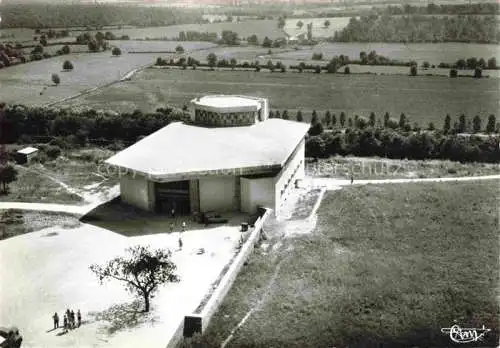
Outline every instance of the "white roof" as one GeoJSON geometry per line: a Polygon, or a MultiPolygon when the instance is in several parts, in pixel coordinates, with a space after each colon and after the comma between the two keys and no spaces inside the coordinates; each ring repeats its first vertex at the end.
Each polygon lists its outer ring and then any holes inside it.
{"type": "Polygon", "coordinates": [[[172,123],[117,154],[106,161],[110,165],[125,169],[130,173],[136,173],[149,176],[153,180],[158,180],[186,176],[221,175],[243,175],[253,171],[275,170],[282,167],[304,137],[309,128],[309,124],[279,119],[270,119],[250,126],[214,128],[208,128],[186,124],[179,122],[172,123]]]}
{"type": "Polygon", "coordinates": [[[38,151],[38,149],[33,147],[27,147],[23,149],[17,151],[17,153],[28,155],[33,153],[37,151],[38,151]]]}
{"type": "Polygon", "coordinates": [[[257,99],[239,96],[219,95],[215,95],[213,96],[205,96],[201,98],[192,101],[197,105],[204,106],[214,108],[235,108],[242,107],[249,108],[247,107],[255,108],[256,110],[260,109],[260,105],[261,105],[257,99]]]}

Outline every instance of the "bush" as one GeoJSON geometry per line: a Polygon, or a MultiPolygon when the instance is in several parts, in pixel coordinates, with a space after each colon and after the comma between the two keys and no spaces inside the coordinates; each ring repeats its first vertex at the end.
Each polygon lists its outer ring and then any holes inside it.
{"type": "Polygon", "coordinates": [[[349,66],[346,66],[344,69],[344,74],[350,74],[350,70],[349,66]]]}
{"type": "Polygon", "coordinates": [[[91,52],[97,52],[99,49],[99,45],[94,41],[89,41],[87,45],[88,46],[88,50],[91,52]]]}
{"type": "Polygon", "coordinates": [[[175,49],[178,54],[184,53],[184,49],[183,46],[179,45],[175,48],[175,49]]]}
{"type": "Polygon", "coordinates": [[[318,123],[313,124],[310,128],[308,132],[310,136],[316,136],[322,134],[324,130],[324,128],[321,122],[316,122],[318,123]]]}
{"type": "Polygon", "coordinates": [[[410,71],[410,75],[412,76],[416,76],[417,74],[417,68],[414,64],[412,67],[411,65],[410,71]]]}
{"type": "Polygon", "coordinates": [[[452,78],[456,78],[458,77],[458,73],[457,69],[451,69],[449,73],[449,77],[452,78]]]}
{"type": "Polygon", "coordinates": [[[52,74],[51,78],[52,82],[56,85],[59,85],[60,83],[60,78],[58,74],[52,74]]]}
{"type": "Polygon", "coordinates": [[[322,60],[323,58],[323,53],[313,53],[312,58],[312,60],[322,60]]]}
{"type": "Polygon", "coordinates": [[[319,74],[320,72],[321,74],[321,68],[319,65],[315,67],[315,73],[319,74]]]}
{"type": "Polygon", "coordinates": [[[42,45],[36,45],[32,51],[33,54],[39,54],[43,53],[43,49],[44,50],[42,45]]]}
{"type": "Polygon", "coordinates": [[[47,155],[49,159],[53,160],[57,158],[61,155],[62,151],[60,147],[58,146],[48,146],[45,152],[47,155]]]}
{"type": "Polygon", "coordinates": [[[120,56],[121,54],[122,53],[120,48],[118,47],[113,47],[112,51],[112,55],[115,56],[120,56]]]}
{"type": "Polygon", "coordinates": [[[70,47],[68,45],[64,45],[61,50],[62,53],[65,54],[69,54],[70,52],[70,47]]]}
{"type": "Polygon", "coordinates": [[[482,69],[480,68],[475,68],[474,73],[474,78],[482,78],[482,69]]]}
{"type": "Polygon", "coordinates": [[[66,60],[63,64],[63,70],[73,70],[74,67],[72,63],[70,62],[72,61],[66,60]]]}

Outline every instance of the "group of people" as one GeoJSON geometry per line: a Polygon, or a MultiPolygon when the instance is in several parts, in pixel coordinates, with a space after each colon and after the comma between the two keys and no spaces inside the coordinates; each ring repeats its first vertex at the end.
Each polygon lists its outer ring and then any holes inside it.
{"type": "MultiPolygon", "coordinates": [[[[64,315],[63,320],[63,327],[66,333],[69,329],[74,329],[81,326],[81,321],[82,319],[80,310],[77,310],[77,311],[76,315],[73,310],[67,309],[64,315]]],[[[53,316],[54,329],[60,328],[59,323],[59,317],[57,311],[53,316]]]]}

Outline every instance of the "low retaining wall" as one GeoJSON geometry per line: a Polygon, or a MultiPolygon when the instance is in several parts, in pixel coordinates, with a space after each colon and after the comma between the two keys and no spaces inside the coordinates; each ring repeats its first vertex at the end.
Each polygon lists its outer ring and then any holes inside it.
{"type": "MultiPolygon", "coordinates": [[[[272,210],[266,209],[265,213],[255,222],[254,227],[250,235],[230,265],[228,270],[223,276],[218,285],[207,302],[203,307],[200,312],[196,312],[186,316],[182,324],[184,337],[191,337],[195,332],[203,333],[206,329],[213,315],[217,310],[230,289],[243,265],[253,250],[262,230],[263,225],[268,217],[272,214],[272,210]]],[[[172,347],[169,344],[168,348],[172,347]]]]}

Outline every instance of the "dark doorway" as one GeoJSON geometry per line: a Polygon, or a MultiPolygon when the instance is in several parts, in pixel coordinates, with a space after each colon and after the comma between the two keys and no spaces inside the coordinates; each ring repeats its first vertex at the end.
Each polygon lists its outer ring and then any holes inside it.
{"type": "Polygon", "coordinates": [[[156,212],[170,214],[173,208],[176,215],[189,215],[191,211],[190,208],[189,181],[175,181],[177,182],[159,183],[155,183],[156,208],[156,212]]]}

